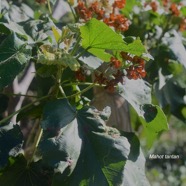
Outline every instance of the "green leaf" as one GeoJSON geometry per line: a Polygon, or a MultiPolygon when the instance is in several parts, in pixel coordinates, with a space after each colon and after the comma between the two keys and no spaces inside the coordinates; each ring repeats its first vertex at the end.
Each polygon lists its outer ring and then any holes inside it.
{"type": "Polygon", "coordinates": [[[26,186],[50,186],[50,179],[52,175],[52,173],[50,170],[44,169],[43,169],[41,164],[40,162],[32,163],[28,166],[27,162],[23,155],[19,155],[18,157],[12,158],[9,159],[9,166],[8,166],[0,172],[0,182],[2,186],[21,186],[19,185],[26,186]]]}
{"type": "Polygon", "coordinates": [[[167,68],[171,73],[172,74],[175,76],[177,76],[181,73],[183,72],[183,66],[180,64],[176,62],[178,61],[170,60],[169,61],[167,68]]]}
{"type": "Polygon", "coordinates": [[[73,121],[61,129],[62,130],[58,129],[58,133],[59,133],[57,138],[55,137],[47,136],[47,131],[49,131],[51,135],[51,129],[49,128],[45,133],[46,137],[44,138],[40,144],[40,149],[42,156],[42,160],[45,165],[55,168],[55,171],[60,173],[63,174],[63,173],[67,176],[74,170],[80,154],[82,143],[81,137],[80,139],[81,134],[79,134],[78,125],[76,121],[73,121]]]}
{"type": "Polygon", "coordinates": [[[16,34],[11,34],[1,43],[0,48],[0,89],[6,86],[11,83],[14,79],[23,69],[26,63],[29,62],[31,54],[31,49],[27,47],[26,43],[23,39],[19,38],[16,34]]]}
{"type": "Polygon", "coordinates": [[[19,125],[15,125],[11,123],[10,123],[7,125],[1,126],[0,129],[0,169],[4,167],[8,162],[8,159],[10,155],[13,156],[17,155],[17,153],[21,150],[22,146],[23,136],[20,129],[19,125]]]}
{"type": "Polygon", "coordinates": [[[43,104],[38,104],[40,105],[33,106],[30,108],[23,110],[20,112],[18,114],[16,118],[16,122],[22,121],[21,120],[26,118],[26,119],[30,118],[28,119],[33,119],[40,118],[42,114],[43,104]]]}
{"type": "Polygon", "coordinates": [[[124,166],[129,154],[129,150],[130,146],[126,137],[122,136],[118,130],[106,126],[105,120],[108,120],[110,113],[107,108],[102,112],[101,112],[91,107],[87,107],[80,110],[76,111],[69,105],[66,99],[50,101],[44,109],[42,125],[45,130],[45,135],[40,146],[40,151],[44,162],[54,168],[57,172],[54,177],[53,186],[57,186],[62,184],[67,185],[85,185],[83,186],[100,185],[104,186],[111,185],[120,185],[124,179],[123,176],[124,166]]]}
{"type": "Polygon", "coordinates": [[[50,102],[46,104],[43,110],[43,119],[41,123],[43,129],[46,130],[51,130],[55,129],[60,130],[60,128],[64,127],[68,124],[73,121],[76,116],[76,111],[69,103],[66,99],[61,99],[63,100],[57,100],[50,102]]]}
{"type": "Polygon", "coordinates": [[[50,77],[53,75],[55,75],[57,71],[57,67],[54,65],[49,66],[47,65],[41,65],[37,70],[37,74],[43,78],[50,77]]]}
{"type": "Polygon", "coordinates": [[[180,12],[181,10],[181,12],[185,17],[186,15],[186,7],[184,6],[182,6],[180,12]]]}
{"type": "MultiPolygon", "coordinates": [[[[27,22],[23,22],[21,25],[24,31],[26,32],[27,36],[31,38],[30,41],[32,43],[42,43],[49,44],[51,41],[51,39],[53,36],[51,29],[54,25],[55,26],[52,20],[48,18],[44,18],[42,21],[42,19],[36,20],[32,20],[27,22]]],[[[55,43],[55,39],[54,38],[52,39],[53,43],[55,43]]]]}
{"type": "Polygon", "coordinates": [[[124,173],[124,181],[122,185],[125,186],[134,186],[132,185],[139,186],[150,186],[150,184],[146,177],[145,172],[145,158],[141,149],[139,149],[139,155],[136,160],[133,160],[129,158],[126,163],[124,173]]]}
{"type": "Polygon", "coordinates": [[[179,81],[179,79],[177,79],[174,77],[168,80],[164,86],[160,88],[158,83],[155,84],[155,94],[162,108],[167,108],[165,107],[170,106],[170,110],[172,114],[184,122],[186,121],[186,117],[184,113],[183,112],[184,108],[186,108],[185,101],[185,94],[186,82],[185,73],[182,74],[179,74],[179,78],[180,78],[185,81],[184,82],[180,84],[179,81]]]}
{"type": "Polygon", "coordinates": [[[169,47],[175,56],[177,61],[178,60],[186,69],[186,50],[184,45],[183,44],[181,36],[175,31],[173,33],[173,37],[168,38],[168,43],[167,43],[169,47]]]}
{"type": "Polygon", "coordinates": [[[64,68],[69,67],[72,71],[76,71],[80,68],[80,64],[78,62],[74,57],[69,54],[65,53],[62,51],[52,47],[49,45],[43,45],[41,46],[42,54],[41,51],[38,55],[38,59],[37,62],[46,65],[60,65],[64,67],[64,68]]]}
{"type": "MultiPolygon", "coordinates": [[[[54,23],[48,18],[47,18],[43,20],[39,19],[40,20],[32,20],[24,22],[18,23],[17,23],[13,21],[9,21],[8,23],[0,23],[0,31],[3,33],[7,34],[8,32],[8,31],[12,33],[17,33],[29,41],[27,42],[33,44],[36,43],[44,43],[48,44],[50,43],[49,41],[50,37],[49,36],[53,37],[53,34],[49,34],[51,31],[52,26],[54,26],[54,23]]],[[[53,40],[55,40],[54,38],[53,40]]]]}
{"type": "Polygon", "coordinates": [[[123,51],[128,52],[135,55],[142,55],[145,51],[144,47],[141,42],[140,39],[138,39],[128,45],[124,42],[121,35],[115,32],[104,23],[93,18],[83,26],[80,27],[80,29],[82,40],[82,47],[88,51],[106,62],[110,60],[111,54],[110,54],[104,51],[107,50],[112,50],[123,51]]]}
{"type": "Polygon", "coordinates": [[[167,130],[169,129],[166,117],[163,112],[160,108],[161,107],[154,105],[156,106],[152,105],[148,104],[150,105],[144,105],[143,107],[145,111],[144,115],[145,121],[142,117],[141,120],[144,127],[144,130],[146,135],[147,147],[150,149],[153,143],[156,139],[159,133],[165,130],[167,130]]]}
{"type": "Polygon", "coordinates": [[[21,22],[26,21],[33,18],[34,13],[32,9],[27,5],[24,3],[20,3],[19,6],[16,5],[17,3],[16,4],[12,3],[6,3],[6,1],[3,1],[3,3],[1,3],[2,7],[2,10],[1,10],[4,15],[5,19],[7,19],[7,22],[11,21],[16,22],[21,22]]]}
{"type": "Polygon", "coordinates": [[[129,17],[130,15],[133,11],[134,6],[138,4],[139,3],[135,0],[126,0],[126,4],[124,8],[123,7],[122,12],[125,16],[129,17]]]}
{"type": "Polygon", "coordinates": [[[52,26],[52,30],[56,41],[58,43],[61,37],[61,35],[56,27],[52,26]]]}
{"type": "Polygon", "coordinates": [[[138,114],[139,116],[143,116],[143,112],[144,112],[142,105],[146,104],[150,104],[151,102],[151,89],[148,83],[142,79],[134,80],[130,80],[127,78],[125,78],[125,82],[124,85],[119,84],[119,91],[118,89],[119,94],[131,104],[138,114]]]}
{"type": "Polygon", "coordinates": [[[141,118],[142,124],[143,122],[145,133],[146,131],[147,145],[149,149],[151,147],[159,132],[163,131],[164,130],[168,130],[168,126],[166,118],[162,110],[157,106],[155,106],[151,105],[151,93],[149,85],[145,83],[145,81],[141,79],[135,80],[130,80],[126,79],[124,85],[119,85],[119,94],[129,102],[133,107],[141,118]]]}

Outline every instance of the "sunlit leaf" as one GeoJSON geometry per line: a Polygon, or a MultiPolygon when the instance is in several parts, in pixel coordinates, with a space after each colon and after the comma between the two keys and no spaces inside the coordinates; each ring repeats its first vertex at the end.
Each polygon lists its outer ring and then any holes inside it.
{"type": "Polygon", "coordinates": [[[149,105],[144,105],[143,108],[145,112],[144,115],[145,121],[142,117],[141,120],[144,126],[145,135],[146,139],[147,147],[150,148],[160,132],[164,131],[169,129],[168,125],[167,120],[164,113],[163,112],[160,108],[159,106],[149,105]]]}
{"type": "Polygon", "coordinates": [[[123,51],[128,52],[135,55],[142,55],[145,51],[144,47],[141,42],[140,39],[135,40],[132,43],[128,44],[124,42],[122,36],[118,34],[115,32],[104,23],[93,18],[83,26],[80,27],[80,29],[82,40],[82,47],[101,59],[105,61],[109,61],[111,56],[110,53],[106,52],[106,50],[112,50],[123,51]]]}
{"type": "Polygon", "coordinates": [[[52,26],[52,30],[56,41],[58,43],[61,37],[61,35],[56,27],[52,26]]]}

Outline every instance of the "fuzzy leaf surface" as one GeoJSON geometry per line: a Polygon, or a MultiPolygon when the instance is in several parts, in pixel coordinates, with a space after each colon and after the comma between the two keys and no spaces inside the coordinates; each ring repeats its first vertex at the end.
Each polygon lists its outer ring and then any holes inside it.
{"type": "Polygon", "coordinates": [[[18,37],[15,33],[14,33],[10,35],[1,43],[0,48],[0,89],[6,86],[13,81],[16,76],[23,70],[26,63],[29,62],[31,54],[31,49],[27,47],[26,42],[22,39],[18,37]]]}
{"type": "Polygon", "coordinates": [[[111,113],[105,110],[101,112],[92,107],[87,107],[77,111],[72,108],[65,99],[49,102],[44,110],[42,125],[44,128],[45,134],[40,146],[40,151],[43,157],[43,161],[48,165],[56,169],[56,173],[53,182],[53,186],[57,186],[63,183],[65,185],[83,185],[87,186],[94,185],[113,185],[122,183],[124,167],[129,154],[130,145],[126,137],[122,136],[118,130],[106,126],[105,123],[111,113]],[[50,132],[51,127],[53,132],[50,132]],[[54,121],[51,121],[53,117],[54,121]]]}

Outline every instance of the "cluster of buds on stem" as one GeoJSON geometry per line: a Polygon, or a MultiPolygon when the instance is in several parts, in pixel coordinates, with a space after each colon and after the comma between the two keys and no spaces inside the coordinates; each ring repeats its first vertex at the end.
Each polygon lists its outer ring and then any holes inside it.
{"type": "Polygon", "coordinates": [[[122,83],[123,85],[124,81],[124,73],[120,70],[119,69],[114,73],[112,74],[113,78],[111,79],[108,78],[106,74],[102,72],[103,73],[95,73],[95,78],[94,82],[99,84],[101,85],[105,85],[105,89],[110,92],[111,92],[111,93],[115,91],[115,87],[118,83],[122,83]]]}
{"type": "Polygon", "coordinates": [[[87,21],[94,17],[99,20],[101,20],[109,26],[113,27],[115,30],[120,31],[124,31],[128,30],[129,24],[129,20],[125,17],[119,13],[119,10],[123,8],[124,8],[125,4],[126,4],[126,0],[115,0],[110,6],[110,13],[108,16],[108,3],[106,3],[103,1],[94,1],[94,2],[87,5],[81,0],[79,0],[78,3],[78,4],[75,8],[76,12],[80,19],[86,22],[87,21]]]}
{"type": "Polygon", "coordinates": [[[144,78],[146,75],[145,67],[145,63],[144,59],[141,58],[137,56],[132,57],[128,54],[126,52],[122,52],[120,53],[122,58],[129,63],[133,63],[127,68],[126,67],[127,75],[126,75],[129,79],[133,79],[135,80],[140,78],[144,78]]]}
{"type": "Polygon", "coordinates": [[[186,17],[182,15],[181,11],[180,11],[183,6],[183,4],[179,2],[180,3],[173,2],[170,0],[163,0],[159,1],[155,0],[151,0],[153,1],[147,2],[144,3],[144,7],[145,7],[149,6],[152,10],[153,12],[157,12],[159,9],[161,4],[163,9],[166,14],[169,14],[175,17],[179,17],[183,20],[177,24],[181,24],[179,26],[179,31],[181,31],[181,32],[186,30],[186,25],[185,21],[186,17]]]}
{"type": "MultiPolygon", "coordinates": [[[[138,79],[143,78],[146,76],[145,67],[145,60],[137,56],[131,56],[131,55],[127,53],[122,51],[121,53],[120,51],[120,59],[118,59],[115,57],[111,57],[110,62],[107,67],[107,68],[104,72],[97,70],[94,73],[94,82],[98,84],[103,85],[107,91],[112,92],[116,91],[115,90],[116,85],[119,83],[123,84],[124,82],[124,77],[126,77],[129,79],[134,79],[134,80],[138,79]]],[[[75,72],[75,76],[77,80],[81,81],[85,81],[87,76],[83,69],[80,68],[79,70],[75,72]]]]}
{"type": "Polygon", "coordinates": [[[46,0],[35,0],[35,1],[40,4],[44,4],[48,1],[46,0]]]}

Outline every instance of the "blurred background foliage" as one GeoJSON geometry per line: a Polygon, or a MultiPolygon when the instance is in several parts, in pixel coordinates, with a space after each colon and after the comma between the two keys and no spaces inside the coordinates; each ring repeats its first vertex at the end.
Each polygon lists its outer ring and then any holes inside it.
{"type": "Polygon", "coordinates": [[[143,133],[141,130],[140,120],[134,113],[133,109],[131,109],[131,116],[133,127],[139,133],[141,144],[146,156],[146,163],[147,167],[146,174],[152,186],[186,186],[186,140],[185,136],[186,132],[186,77],[186,57],[185,59],[186,53],[186,28],[185,24],[186,8],[186,1],[142,1],[127,1],[128,10],[124,9],[123,13],[130,18],[132,23],[125,35],[134,35],[141,38],[154,59],[149,61],[146,65],[146,69],[148,73],[147,80],[151,83],[153,92],[152,93],[153,104],[160,104],[167,116],[169,123],[170,130],[159,135],[159,138],[150,151],[144,147],[146,143],[143,139],[143,133]],[[179,155],[180,159],[149,159],[149,154],[166,154],[179,155]],[[178,9],[170,9],[173,5],[178,9]]]}

